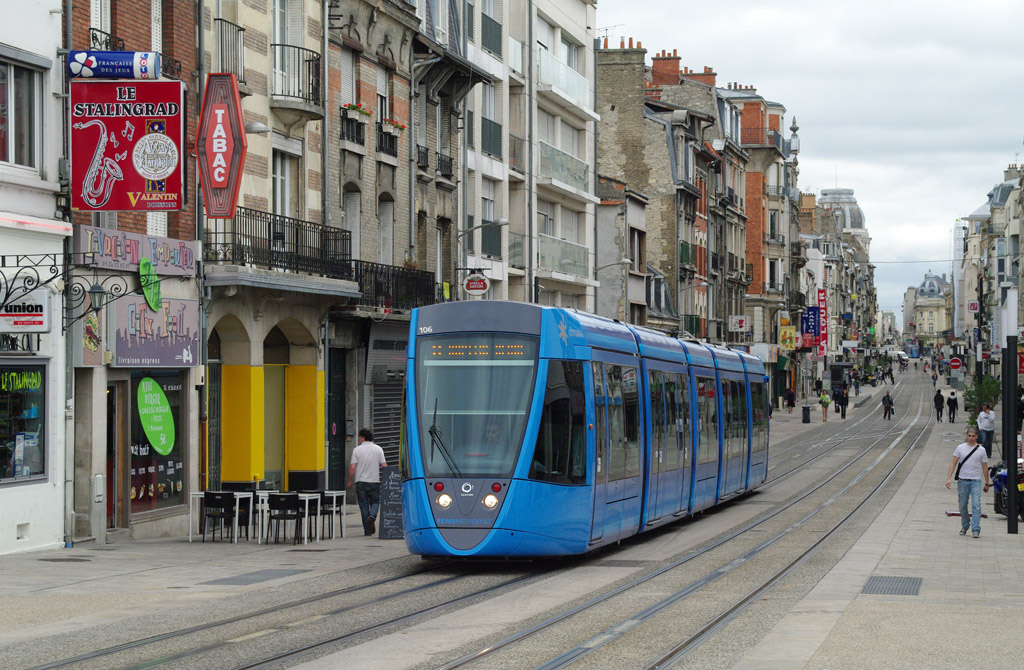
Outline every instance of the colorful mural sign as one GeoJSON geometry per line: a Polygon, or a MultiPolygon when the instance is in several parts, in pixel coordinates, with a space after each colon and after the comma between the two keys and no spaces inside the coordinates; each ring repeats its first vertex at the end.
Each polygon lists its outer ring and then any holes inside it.
{"type": "Polygon", "coordinates": [[[75,225],[74,248],[75,253],[91,254],[86,265],[93,267],[134,272],[138,270],[143,258],[149,259],[157,275],[195,277],[198,246],[197,242],[104,229],[83,225],[75,225]]]}
{"type": "Polygon", "coordinates": [[[192,367],[198,364],[198,326],[199,322],[198,301],[163,297],[161,309],[157,312],[150,309],[144,296],[130,295],[111,303],[116,312],[115,323],[113,367],[170,367],[177,368],[192,367]]]}

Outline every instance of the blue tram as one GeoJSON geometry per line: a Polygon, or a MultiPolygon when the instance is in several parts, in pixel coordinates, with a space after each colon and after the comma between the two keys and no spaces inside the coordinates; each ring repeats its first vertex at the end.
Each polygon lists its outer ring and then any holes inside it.
{"type": "Polygon", "coordinates": [[[407,362],[405,420],[401,449],[405,537],[411,553],[429,556],[499,557],[579,554],[699,512],[764,483],[768,465],[768,412],[765,368],[760,360],[747,354],[672,338],[651,330],[571,310],[504,301],[472,301],[440,304],[413,310],[407,362]]]}

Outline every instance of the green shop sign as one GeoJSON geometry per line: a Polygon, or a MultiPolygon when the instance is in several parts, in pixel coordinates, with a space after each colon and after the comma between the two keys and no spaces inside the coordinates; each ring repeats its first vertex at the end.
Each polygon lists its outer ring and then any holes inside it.
{"type": "Polygon", "coordinates": [[[151,260],[144,257],[139,260],[139,273],[142,292],[146,299],[148,306],[154,311],[160,311],[162,306],[161,283],[151,260]]]}
{"type": "Polygon", "coordinates": [[[175,432],[174,417],[163,389],[155,380],[149,377],[144,377],[139,384],[137,394],[137,409],[141,425],[149,442],[157,453],[163,456],[170,454],[174,446],[176,436],[175,432]]]}

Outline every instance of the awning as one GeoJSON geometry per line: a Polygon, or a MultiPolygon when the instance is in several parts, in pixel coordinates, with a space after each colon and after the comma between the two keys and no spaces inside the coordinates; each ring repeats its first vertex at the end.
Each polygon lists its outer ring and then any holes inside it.
{"type": "Polygon", "coordinates": [[[779,353],[776,364],[776,371],[784,371],[787,369],[789,358],[781,353],[779,353]]]}

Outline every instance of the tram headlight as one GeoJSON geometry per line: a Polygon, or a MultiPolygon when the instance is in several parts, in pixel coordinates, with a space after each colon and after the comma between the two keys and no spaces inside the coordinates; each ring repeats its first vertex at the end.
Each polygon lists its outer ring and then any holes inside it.
{"type": "Polygon", "coordinates": [[[446,493],[443,493],[436,497],[436,503],[441,507],[446,509],[452,504],[453,500],[450,495],[446,493]]]}
{"type": "Polygon", "coordinates": [[[498,497],[492,494],[487,494],[483,499],[483,503],[486,508],[492,509],[496,507],[498,503],[498,497]]]}

